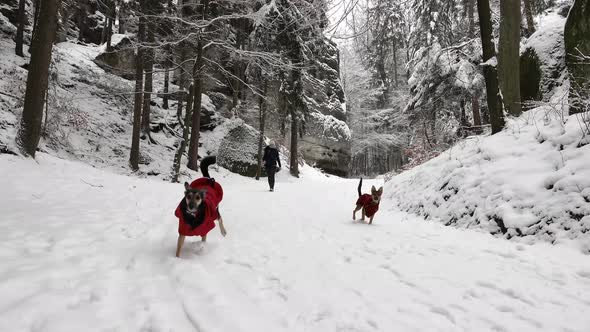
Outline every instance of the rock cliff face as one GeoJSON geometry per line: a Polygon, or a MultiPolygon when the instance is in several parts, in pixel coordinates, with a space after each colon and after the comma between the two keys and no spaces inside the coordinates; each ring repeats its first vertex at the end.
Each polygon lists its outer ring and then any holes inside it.
{"type": "Polygon", "coordinates": [[[325,38],[315,41],[308,47],[312,55],[307,57],[314,60],[304,77],[304,99],[306,108],[300,147],[302,153],[305,160],[331,174],[342,176],[348,176],[351,157],[351,132],[346,123],[346,112],[343,105],[344,101],[344,92],[340,83],[338,50],[335,44],[325,38]]]}

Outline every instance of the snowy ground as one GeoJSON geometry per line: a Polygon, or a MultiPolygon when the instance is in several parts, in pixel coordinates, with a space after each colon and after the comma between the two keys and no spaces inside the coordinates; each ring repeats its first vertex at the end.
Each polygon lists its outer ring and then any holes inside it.
{"type": "Polygon", "coordinates": [[[0,200],[0,331],[372,331],[590,331],[590,259],[575,250],[561,246],[517,244],[478,232],[450,228],[401,213],[384,202],[372,226],[352,223],[351,216],[357,181],[325,177],[306,168],[302,181],[294,181],[281,171],[275,193],[266,192],[266,184],[224,172],[212,172],[227,192],[221,208],[229,235],[224,239],[215,228],[207,244],[201,245],[195,238],[188,242],[181,259],[174,258],[177,225],[172,213],[182,194],[182,185],[122,176],[41,154],[37,162],[0,154],[2,196],[0,200]]]}

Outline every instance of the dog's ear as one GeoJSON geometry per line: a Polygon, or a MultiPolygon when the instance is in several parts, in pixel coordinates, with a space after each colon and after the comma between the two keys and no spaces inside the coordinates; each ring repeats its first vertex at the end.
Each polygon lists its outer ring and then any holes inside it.
{"type": "Polygon", "coordinates": [[[371,187],[371,193],[374,194],[377,192],[377,191],[374,185],[371,187]]]}
{"type": "Polygon", "coordinates": [[[378,191],[377,189],[377,193],[380,197],[382,195],[383,191],[383,187],[380,187],[378,191]]]}
{"type": "Polygon", "coordinates": [[[184,184],[185,190],[189,190],[190,188],[190,186],[188,182],[185,182],[184,184]]]}

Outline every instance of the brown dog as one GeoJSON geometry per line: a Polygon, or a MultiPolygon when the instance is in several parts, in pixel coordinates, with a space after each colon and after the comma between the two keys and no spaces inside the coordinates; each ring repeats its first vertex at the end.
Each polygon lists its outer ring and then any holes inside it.
{"type": "Polygon", "coordinates": [[[361,188],[362,186],[362,177],[359,182],[358,191],[358,195],[359,197],[356,202],[356,206],[353,212],[353,220],[356,220],[356,212],[362,209],[362,214],[361,221],[365,222],[365,217],[369,217],[369,224],[372,224],[374,216],[378,210],[380,202],[381,197],[383,192],[383,187],[381,187],[377,190],[373,185],[371,189],[371,194],[362,194],[361,188]]]}

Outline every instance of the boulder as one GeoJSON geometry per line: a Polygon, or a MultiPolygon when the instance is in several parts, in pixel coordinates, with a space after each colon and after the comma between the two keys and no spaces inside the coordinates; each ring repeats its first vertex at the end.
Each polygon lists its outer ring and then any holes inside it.
{"type": "Polygon", "coordinates": [[[135,70],[136,56],[135,49],[131,41],[127,36],[115,35],[113,38],[113,50],[110,52],[103,52],[96,57],[94,61],[97,65],[106,71],[115,75],[131,80],[135,79],[135,70]],[[116,36],[121,37],[118,42],[116,36]]]}
{"type": "Polygon", "coordinates": [[[255,177],[257,172],[258,141],[259,135],[258,131],[245,123],[230,130],[221,142],[219,147],[217,159],[219,165],[234,173],[250,177],[255,177]]]}
{"type": "Polygon", "coordinates": [[[303,136],[299,142],[300,150],[306,161],[328,173],[344,177],[348,175],[351,158],[351,133],[346,123],[330,115],[325,115],[318,112],[313,112],[306,115],[306,119],[303,129],[303,136]]]}

